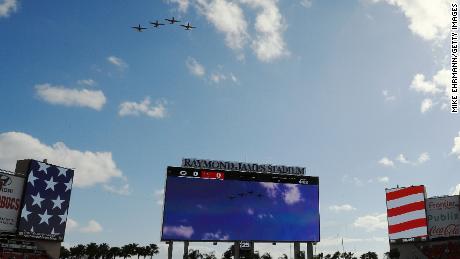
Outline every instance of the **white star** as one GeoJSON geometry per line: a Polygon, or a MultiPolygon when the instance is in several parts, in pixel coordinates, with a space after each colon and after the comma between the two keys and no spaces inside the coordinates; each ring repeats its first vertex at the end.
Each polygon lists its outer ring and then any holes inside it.
{"type": "Polygon", "coordinates": [[[47,185],[45,189],[45,190],[50,189],[52,189],[54,192],[54,186],[58,183],[53,181],[53,177],[51,177],[51,179],[49,181],[45,180],[45,181],[47,185]]]}
{"type": "Polygon", "coordinates": [[[32,186],[34,186],[34,182],[37,178],[38,180],[38,178],[34,176],[33,172],[30,172],[28,179],[28,182],[32,184],[32,186]]]}
{"type": "Polygon", "coordinates": [[[66,222],[67,218],[67,212],[69,211],[66,211],[65,214],[59,215],[58,215],[61,219],[60,225],[61,224],[63,223],[66,222]]]}
{"type": "Polygon", "coordinates": [[[73,179],[69,179],[71,180],[67,183],[63,183],[66,185],[66,189],[65,192],[69,190],[71,190],[72,186],[73,179]]]}
{"type": "Polygon", "coordinates": [[[53,204],[54,202],[53,209],[56,207],[58,207],[60,210],[61,208],[62,203],[66,200],[61,200],[59,194],[57,198],[58,199],[52,200],[53,204]]]}
{"type": "Polygon", "coordinates": [[[24,206],[21,213],[21,217],[25,219],[27,222],[28,220],[28,215],[32,213],[31,212],[27,210],[26,206],[24,206]]]}
{"type": "Polygon", "coordinates": [[[38,205],[41,209],[41,202],[45,199],[40,197],[40,193],[36,193],[38,194],[36,196],[32,195],[32,197],[33,201],[32,206],[34,205],[38,205]]]}
{"type": "Polygon", "coordinates": [[[32,225],[30,233],[31,231],[33,234],[34,230],[32,225]]]}
{"type": "Polygon", "coordinates": [[[63,175],[65,178],[66,176],[66,174],[68,169],[60,167],[58,167],[59,172],[58,175],[58,176],[63,175]]]}
{"type": "Polygon", "coordinates": [[[49,221],[49,217],[50,218],[54,215],[49,215],[47,212],[47,210],[45,210],[44,214],[37,214],[39,215],[41,219],[39,224],[46,222],[44,223],[49,224],[48,219],[49,221]]]}
{"type": "Polygon", "coordinates": [[[38,168],[37,172],[44,171],[45,175],[47,172],[47,170],[49,167],[50,166],[44,163],[38,162],[39,166],[39,170],[38,168]]]}
{"type": "Polygon", "coordinates": [[[54,233],[54,228],[52,228],[51,235],[56,235],[55,231],[54,233]]]}

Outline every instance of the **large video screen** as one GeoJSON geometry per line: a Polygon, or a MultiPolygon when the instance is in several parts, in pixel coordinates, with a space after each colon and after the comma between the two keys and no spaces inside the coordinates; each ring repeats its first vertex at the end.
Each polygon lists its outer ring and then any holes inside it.
{"type": "Polygon", "coordinates": [[[283,242],[316,242],[320,240],[319,193],[319,179],[315,177],[226,171],[219,171],[172,167],[168,167],[165,192],[162,232],[161,241],[234,241],[283,242]]]}

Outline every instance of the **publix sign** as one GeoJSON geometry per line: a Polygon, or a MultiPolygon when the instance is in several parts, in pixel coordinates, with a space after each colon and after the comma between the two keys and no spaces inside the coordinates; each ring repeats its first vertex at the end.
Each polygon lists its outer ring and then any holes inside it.
{"type": "Polygon", "coordinates": [[[428,231],[430,239],[442,238],[446,238],[451,237],[460,236],[460,196],[456,195],[454,196],[450,196],[430,198],[426,200],[426,209],[428,221],[428,231]]]}

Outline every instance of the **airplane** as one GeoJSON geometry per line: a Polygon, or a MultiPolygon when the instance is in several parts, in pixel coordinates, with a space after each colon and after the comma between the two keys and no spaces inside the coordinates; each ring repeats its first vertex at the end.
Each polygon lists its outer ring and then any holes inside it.
{"type": "Polygon", "coordinates": [[[242,197],[245,196],[245,193],[239,193],[238,195],[242,197]]]}
{"type": "Polygon", "coordinates": [[[231,201],[232,200],[236,198],[235,196],[230,196],[228,197],[231,201]]]}
{"type": "Polygon", "coordinates": [[[166,25],[165,24],[159,23],[157,19],[155,22],[150,22],[150,24],[151,24],[156,28],[162,25],[166,25]]]}
{"type": "Polygon", "coordinates": [[[257,194],[257,197],[262,198],[264,196],[261,194],[257,194]]]}
{"type": "Polygon", "coordinates": [[[171,24],[173,24],[177,22],[181,22],[179,20],[175,20],[175,19],[173,16],[172,19],[164,19],[167,21],[171,24]]]}
{"type": "Polygon", "coordinates": [[[140,24],[138,26],[130,27],[132,28],[138,31],[139,32],[143,32],[141,31],[147,29],[148,28],[141,27],[140,24]]]}
{"type": "Polygon", "coordinates": [[[190,23],[187,23],[187,25],[179,25],[185,28],[185,30],[190,30],[194,28],[197,28],[195,27],[190,25],[190,23]]]}
{"type": "Polygon", "coordinates": [[[253,191],[248,191],[247,193],[251,195],[255,192],[253,191]]]}

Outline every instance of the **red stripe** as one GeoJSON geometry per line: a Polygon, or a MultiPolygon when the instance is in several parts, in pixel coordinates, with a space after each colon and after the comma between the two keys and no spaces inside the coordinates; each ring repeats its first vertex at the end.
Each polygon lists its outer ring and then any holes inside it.
{"type": "Polygon", "coordinates": [[[408,196],[414,194],[420,193],[424,193],[425,192],[425,188],[422,184],[422,186],[415,186],[404,188],[400,190],[389,192],[386,193],[386,200],[388,201],[397,199],[408,196]]]}
{"type": "Polygon", "coordinates": [[[425,209],[425,201],[418,201],[420,202],[416,202],[405,205],[387,210],[387,217],[391,217],[396,216],[410,212],[425,209]]]}
{"type": "Polygon", "coordinates": [[[426,218],[419,218],[421,219],[417,219],[394,225],[389,226],[389,234],[392,234],[408,230],[421,227],[426,227],[427,225],[427,223],[426,218]]]}

